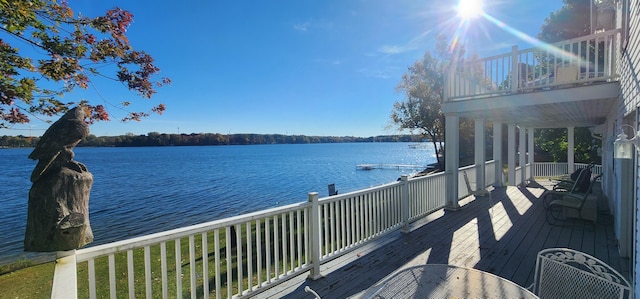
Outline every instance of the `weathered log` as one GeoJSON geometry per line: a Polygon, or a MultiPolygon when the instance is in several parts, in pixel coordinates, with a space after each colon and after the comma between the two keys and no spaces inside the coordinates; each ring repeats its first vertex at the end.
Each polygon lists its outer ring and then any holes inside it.
{"type": "Polygon", "coordinates": [[[70,161],[64,166],[56,170],[51,170],[34,182],[29,193],[28,216],[24,244],[25,251],[42,252],[65,251],[79,248],[93,241],[93,234],[90,226],[88,209],[90,192],[93,181],[93,176],[82,163],[70,161]]]}

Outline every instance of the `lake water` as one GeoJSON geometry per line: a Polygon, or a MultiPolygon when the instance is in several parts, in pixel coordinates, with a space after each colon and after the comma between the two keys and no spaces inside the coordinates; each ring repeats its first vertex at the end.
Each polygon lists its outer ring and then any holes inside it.
{"type": "MultiPolygon", "coordinates": [[[[426,165],[436,161],[433,147],[412,148],[408,143],[338,143],[327,144],[173,147],[110,148],[75,148],[76,160],[85,164],[94,177],[89,206],[91,226],[94,234],[94,241],[91,246],[180,227],[287,204],[306,201],[308,192],[318,192],[321,197],[327,196],[327,185],[334,182],[340,194],[394,181],[402,175],[417,171],[412,169],[390,169],[356,170],[356,164],[397,164],[426,165]]],[[[23,241],[26,221],[30,174],[36,162],[27,158],[32,149],[1,149],[0,154],[2,169],[0,189],[3,205],[0,214],[0,265],[24,256],[37,257],[23,253],[23,241]]]]}

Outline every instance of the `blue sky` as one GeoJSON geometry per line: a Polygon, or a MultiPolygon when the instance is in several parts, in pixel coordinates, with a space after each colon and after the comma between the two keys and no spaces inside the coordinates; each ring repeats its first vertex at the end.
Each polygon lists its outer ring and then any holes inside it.
{"type": "MultiPolygon", "coordinates": [[[[149,132],[174,133],[224,133],[293,134],[324,136],[354,136],[365,137],[399,133],[394,129],[387,129],[394,102],[404,98],[394,90],[404,72],[428,50],[434,50],[434,41],[437,34],[453,35],[460,22],[454,10],[457,2],[436,0],[424,1],[312,0],[276,1],[215,0],[211,1],[107,1],[69,0],[74,12],[96,17],[115,5],[133,13],[135,22],[129,27],[128,36],[135,49],[145,50],[154,57],[163,77],[170,77],[173,84],[160,88],[150,102],[167,104],[167,112],[135,122],[121,123],[124,112],[108,106],[113,121],[91,125],[91,133],[97,135],[145,134],[149,132]]],[[[561,0],[530,1],[520,0],[484,0],[484,9],[490,15],[525,34],[536,36],[545,18],[563,5],[561,0]]],[[[465,31],[463,42],[469,53],[476,52],[481,56],[508,52],[514,44],[527,49],[530,45],[484,18],[476,18],[465,31]]],[[[96,88],[67,95],[64,99],[76,101],[83,98],[98,104],[130,101],[141,110],[147,110],[152,104],[117,84],[96,81],[96,88]]],[[[0,135],[41,135],[48,126],[44,121],[33,119],[30,125],[14,126],[12,130],[0,129],[0,135]]]]}

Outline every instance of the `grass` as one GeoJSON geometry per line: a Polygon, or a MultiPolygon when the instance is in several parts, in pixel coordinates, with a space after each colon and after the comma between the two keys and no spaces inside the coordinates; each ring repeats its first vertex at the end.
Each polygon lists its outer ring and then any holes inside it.
{"type": "Polygon", "coordinates": [[[45,298],[50,298],[55,264],[52,262],[33,266],[28,260],[21,260],[12,264],[2,267],[1,271],[7,271],[13,269],[9,272],[5,272],[0,275],[0,297],[5,298],[19,299],[24,298],[34,299],[45,298]],[[26,265],[30,265],[25,268],[17,270],[15,270],[26,265]]]}

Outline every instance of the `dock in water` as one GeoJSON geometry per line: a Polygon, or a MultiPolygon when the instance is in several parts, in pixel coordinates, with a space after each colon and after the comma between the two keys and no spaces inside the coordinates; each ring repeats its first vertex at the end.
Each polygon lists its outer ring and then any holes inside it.
{"type": "Polygon", "coordinates": [[[422,170],[426,168],[426,166],[421,165],[399,164],[360,164],[356,165],[356,170],[364,170],[385,169],[407,169],[422,170]]]}

